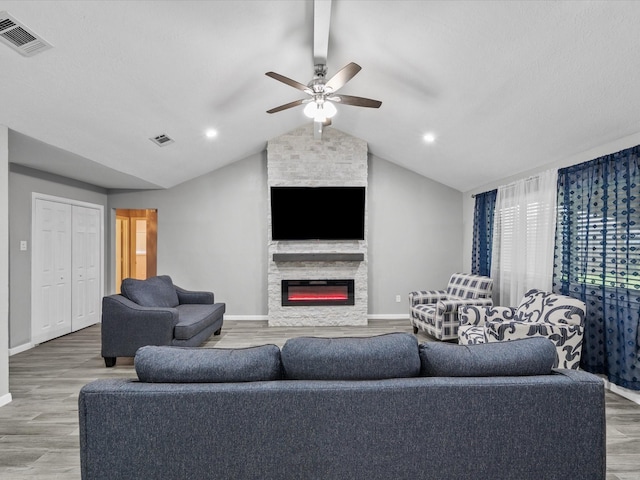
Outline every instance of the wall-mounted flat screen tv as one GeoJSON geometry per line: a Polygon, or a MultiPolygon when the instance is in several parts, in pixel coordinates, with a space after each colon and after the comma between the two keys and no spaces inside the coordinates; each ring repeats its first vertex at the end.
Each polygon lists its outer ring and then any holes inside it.
{"type": "Polygon", "coordinates": [[[319,187],[292,187],[279,186],[271,188],[271,206],[272,240],[364,240],[365,208],[366,195],[365,188],[361,186],[319,187]]]}

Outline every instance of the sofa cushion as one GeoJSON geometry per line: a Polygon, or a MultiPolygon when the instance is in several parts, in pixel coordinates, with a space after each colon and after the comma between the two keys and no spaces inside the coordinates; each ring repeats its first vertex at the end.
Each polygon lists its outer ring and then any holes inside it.
{"type": "Polygon", "coordinates": [[[139,348],[136,353],[134,361],[135,369],[140,381],[150,383],[209,383],[262,381],[279,380],[282,376],[280,349],[275,345],[265,345],[256,347],[232,349],[212,348],[199,348],[156,346],[147,346],[139,348]]]}
{"type": "Polygon", "coordinates": [[[290,339],[285,342],[281,354],[285,378],[300,380],[361,380],[411,377],[418,376],[420,372],[420,362],[416,337],[406,333],[393,333],[378,336],[355,338],[334,338],[300,337],[290,339]]]}
{"type": "Polygon", "coordinates": [[[185,304],[177,306],[178,316],[178,322],[174,328],[174,338],[177,340],[187,340],[189,339],[217,321],[224,314],[226,305],[223,303],[215,304],[185,304]]]}
{"type": "Polygon", "coordinates": [[[140,280],[131,278],[127,278],[122,281],[121,288],[121,293],[130,300],[142,306],[149,307],[176,307],[179,303],[179,299],[171,279],[168,275],[163,275],[149,278],[145,280],[140,280]]]}
{"type": "Polygon", "coordinates": [[[556,357],[555,345],[549,339],[538,337],[498,343],[489,343],[469,345],[460,345],[436,342],[427,342],[419,345],[419,354],[421,362],[421,375],[426,376],[459,377],[510,376],[543,375],[551,373],[556,357]]]}

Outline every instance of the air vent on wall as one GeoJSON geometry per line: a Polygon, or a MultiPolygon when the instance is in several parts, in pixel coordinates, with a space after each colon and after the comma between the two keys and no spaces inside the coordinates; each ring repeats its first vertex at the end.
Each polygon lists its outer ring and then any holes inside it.
{"type": "Polygon", "coordinates": [[[24,56],[31,56],[53,47],[51,44],[27,27],[6,11],[0,12],[0,41],[19,53],[24,56]]]}
{"type": "Polygon", "coordinates": [[[151,137],[150,140],[159,146],[165,146],[175,142],[174,141],[174,140],[164,134],[159,135],[154,137],[151,137]]]}

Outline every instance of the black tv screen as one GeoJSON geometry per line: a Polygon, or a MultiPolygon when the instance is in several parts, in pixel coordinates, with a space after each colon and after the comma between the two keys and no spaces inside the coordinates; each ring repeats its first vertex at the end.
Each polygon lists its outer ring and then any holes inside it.
{"type": "Polygon", "coordinates": [[[364,187],[271,187],[271,206],[272,240],[364,240],[365,206],[366,193],[364,187]]]}

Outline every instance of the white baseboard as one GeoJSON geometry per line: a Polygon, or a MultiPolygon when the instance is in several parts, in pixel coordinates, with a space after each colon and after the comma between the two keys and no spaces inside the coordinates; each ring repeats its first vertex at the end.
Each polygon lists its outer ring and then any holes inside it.
{"type": "Polygon", "coordinates": [[[225,314],[224,316],[224,320],[241,321],[267,321],[269,316],[265,315],[229,315],[225,314]]]}
{"type": "Polygon", "coordinates": [[[9,356],[13,356],[14,355],[28,350],[34,347],[35,345],[29,342],[19,346],[12,348],[8,349],[9,356]]]}
{"type": "MultiPolygon", "coordinates": [[[[241,321],[268,321],[268,315],[230,315],[224,314],[224,320],[241,321]]],[[[366,316],[368,320],[409,320],[409,314],[371,314],[366,316]]]]}
{"type": "Polygon", "coordinates": [[[11,393],[8,393],[0,397],[0,407],[6,405],[12,401],[12,397],[11,393]]]}
{"type": "Polygon", "coordinates": [[[604,380],[605,384],[605,388],[606,388],[612,392],[617,394],[639,405],[640,405],[640,392],[638,391],[632,390],[616,385],[605,379],[604,380]]]}
{"type": "Polygon", "coordinates": [[[367,319],[370,320],[409,320],[409,315],[408,313],[406,314],[371,314],[367,315],[367,319]]]}
{"type": "MultiPolygon", "coordinates": [[[[224,320],[241,321],[268,321],[268,315],[230,315],[224,314],[224,320]]],[[[367,315],[367,320],[409,320],[409,313],[405,314],[371,314],[367,315]]]]}

